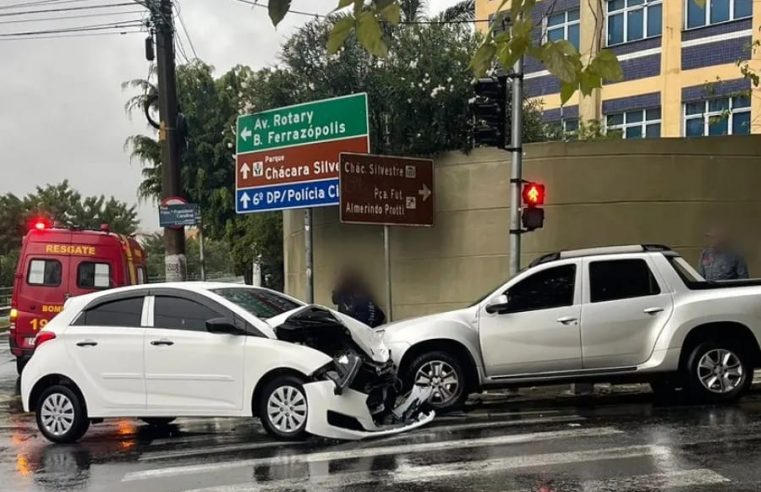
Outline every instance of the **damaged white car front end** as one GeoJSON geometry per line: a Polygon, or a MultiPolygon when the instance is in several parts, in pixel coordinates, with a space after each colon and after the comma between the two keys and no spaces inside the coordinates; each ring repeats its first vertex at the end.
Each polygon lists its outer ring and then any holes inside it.
{"type": "Polygon", "coordinates": [[[308,346],[331,357],[332,361],[312,373],[309,382],[303,384],[308,407],[306,429],[309,434],[330,438],[350,440],[401,433],[429,423],[434,417],[434,410],[423,410],[431,395],[430,388],[416,387],[402,399],[399,393],[401,386],[388,350],[377,333],[367,326],[349,317],[324,307],[309,305],[268,320],[279,340],[308,346]]]}

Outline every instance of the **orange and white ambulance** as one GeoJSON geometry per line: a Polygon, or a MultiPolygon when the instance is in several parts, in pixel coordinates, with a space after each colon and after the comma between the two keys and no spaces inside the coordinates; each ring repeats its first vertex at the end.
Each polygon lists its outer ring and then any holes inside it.
{"type": "Polygon", "coordinates": [[[144,250],[136,240],[128,236],[112,233],[105,224],[99,231],[49,228],[43,219],[34,222],[23,240],[16,271],[11,302],[9,341],[12,352],[15,356],[19,373],[32,354],[37,333],[57,313],[61,311],[64,303],[69,297],[119,286],[146,283],[146,256],[144,250]]]}

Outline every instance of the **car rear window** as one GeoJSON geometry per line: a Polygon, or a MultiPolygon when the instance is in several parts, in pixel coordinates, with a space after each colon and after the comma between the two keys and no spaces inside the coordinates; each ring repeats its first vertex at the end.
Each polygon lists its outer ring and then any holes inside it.
{"type": "Polygon", "coordinates": [[[77,274],[77,287],[85,289],[104,289],[110,287],[110,265],[107,263],[83,262],[79,264],[77,274]]]}
{"type": "Polygon", "coordinates": [[[302,305],[295,302],[284,296],[268,290],[252,288],[223,288],[219,289],[211,289],[212,292],[240,306],[252,314],[261,319],[268,319],[288,311],[298,308],[302,305]]]}
{"type": "Polygon", "coordinates": [[[62,266],[58,260],[48,259],[32,259],[29,264],[27,279],[28,285],[49,286],[58,286],[61,284],[62,266]]]}

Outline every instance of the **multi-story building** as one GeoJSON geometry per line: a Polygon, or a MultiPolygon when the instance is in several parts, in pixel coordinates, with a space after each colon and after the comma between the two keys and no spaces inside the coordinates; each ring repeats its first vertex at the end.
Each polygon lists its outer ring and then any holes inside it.
{"type": "MultiPolygon", "coordinates": [[[[752,69],[761,69],[761,49],[752,49],[761,39],[761,0],[706,0],[703,8],[693,0],[544,0],[536,5],[534,15],[537,35],[544,40],[566,39],[578,47],[584,61],[601,49],[609,48],[617,55],[623,70],[623,80],[613,83],[606,83],[586,98],[576,94],[565,105],[561,105],[558,80],[547,72],[538,60],[527,58],[525,64],[526,96],[542,100],[545,121],[558,123],[567,130],[574,130],[580,121],[599,121],[605,128],[620,130],[625,138],[690,136],[761,133],[761,98],[751,92],[751,80],[743,75],[739,65],[747,61],[752,69]]],[[[476,0],[476,18],[494,19],[500,0],[476,0]]]]}

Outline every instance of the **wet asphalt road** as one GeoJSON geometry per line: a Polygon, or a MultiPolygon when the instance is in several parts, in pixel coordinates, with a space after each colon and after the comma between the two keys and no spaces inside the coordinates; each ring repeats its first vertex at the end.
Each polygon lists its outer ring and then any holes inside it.
{"type": "Polygon", "coordinates": [[[399,436],[353,443],[338,443],[319,440],[287,445],[271,441],[254,419],[183,419],[161,431],[129,419],[108,421],[92,426],[81,442],[74,445],[51,445],[36,431],[33,416],[22,414],[14,365],[4,337],[0,337],[0,491],[187,491],[225,492],[254,490],[337,491],[617,491],[685,490],[694,491],[761,491],[761,392],[747,396],[739,406],[656,406],[649,395],[641,394],[597,398],[594,406],[573,398],[553,405],[547,402],[499,403],[479,406],[465,413],[443,417],[428,427],[399,436]]]}

